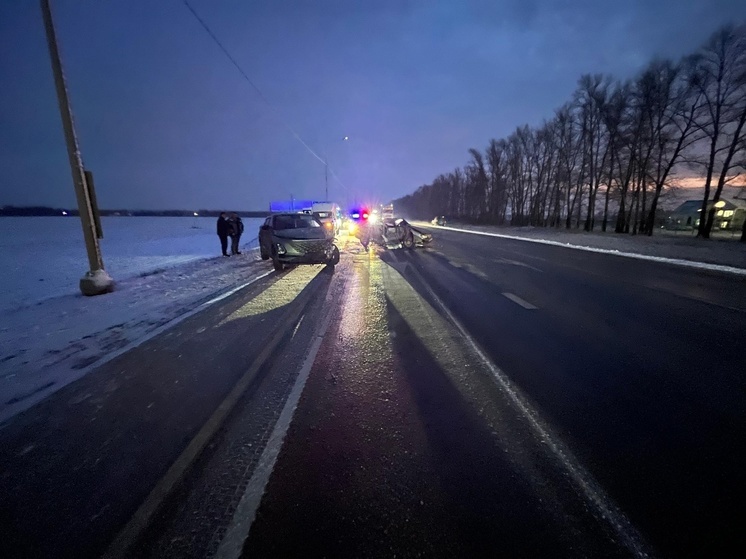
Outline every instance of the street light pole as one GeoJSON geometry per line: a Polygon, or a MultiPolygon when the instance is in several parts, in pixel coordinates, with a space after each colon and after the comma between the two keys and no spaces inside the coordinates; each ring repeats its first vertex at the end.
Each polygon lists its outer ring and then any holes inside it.
{"type": "Polygon", "coordinates": [[[325,201],[329,201],[328,188],[328,159],[326,155],[325,156],[325,201]]]}
{"type": "Polygon", "coordinates": [[[112,291],[114,282],[105,270],[99,246],[94,205],[91,199],[91,191],[93,184],[88,184],[74,127],[72,111],[70,106],[66,84],[59,53],[49,0],[40,0],[58,101],[77,201],[88,257],[89,269],[79,283],[80,290],[85,295],[96,295],[112,291]]]}

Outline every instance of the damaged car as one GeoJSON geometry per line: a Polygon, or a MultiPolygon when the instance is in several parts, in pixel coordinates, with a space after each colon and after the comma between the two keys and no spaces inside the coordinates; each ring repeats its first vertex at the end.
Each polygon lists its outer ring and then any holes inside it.
{"type": "Polygon", "coordinates": [[[424,231],[413,226],[403,218],[398,218],[394,219],[387,219],[382,222],[382,237],[386,245],[398,244],[405,248],[412,249],[416,247],[423,247],[431,242],[433,238],[431,234],[424,231]]]}

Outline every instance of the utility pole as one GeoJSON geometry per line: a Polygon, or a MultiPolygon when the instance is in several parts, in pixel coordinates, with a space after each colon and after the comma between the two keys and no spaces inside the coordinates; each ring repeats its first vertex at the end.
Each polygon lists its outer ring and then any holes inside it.
{"type": "Polygon", "coordinates": [[[67,149],[88,258],[89,270],[80,281],[79,286],[82,293],[89,296],[112,292],[114,282],[105,270],[98,241],[100,230],[97,226],[97,209],[92,200],[93,183],[87,180],[75,131],[65,78],[61,63],[49,0],[40,0],[59,106],[65,137],[67,149]]]}
{"type": "Polygon", "coordinates": [[[325,201],[329,201],[328,188],[328,160],[326,156],[325,157],[325,201]]]}

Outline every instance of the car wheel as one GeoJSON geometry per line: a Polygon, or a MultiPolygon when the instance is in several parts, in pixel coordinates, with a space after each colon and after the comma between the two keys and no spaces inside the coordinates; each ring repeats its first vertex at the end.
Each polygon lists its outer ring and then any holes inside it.
{"type": "Polygon", "coordinates": [[[333,248],[332,255],[328,263],[328,264],[332,266],[332,267],[339,263],[340,259],[340,253],[338,247],[335,245],[333,248]]]}
{"type": "Polygon", "coordinates": [[[276,252],[277,251],[273,249],[272,259],[274,270],[279,272],[283,270],[284,266],[282,262],[280,261],[278,256],[276,252]]]}
{"type": "Polygon", "coordinates": [[[404,247],[408,249],[412,249],[415,247],[415,243],[413,235],[410,233],[406,235],[402,243],[404,247]]]}

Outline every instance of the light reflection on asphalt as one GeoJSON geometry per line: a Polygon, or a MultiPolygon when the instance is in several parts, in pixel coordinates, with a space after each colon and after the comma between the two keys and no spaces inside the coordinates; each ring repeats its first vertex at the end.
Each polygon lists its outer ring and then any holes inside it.
{"type": "Polygon", "coordinates": [[[324,265],[314,265],[312,266],[298,266],[288,271],[277,281],[220,322],[219,327],[234,320],[263,314],[283,307],[293,302],[312,280],[324,269],[324,265]]]}

